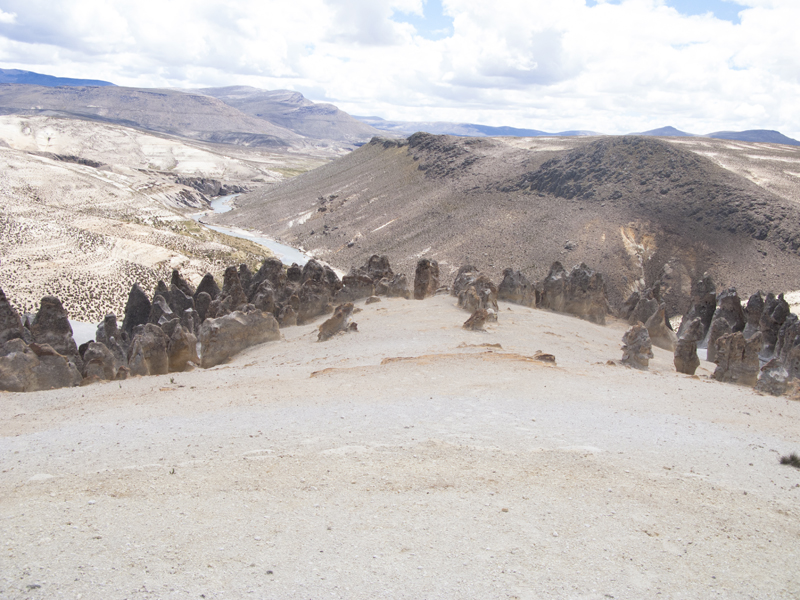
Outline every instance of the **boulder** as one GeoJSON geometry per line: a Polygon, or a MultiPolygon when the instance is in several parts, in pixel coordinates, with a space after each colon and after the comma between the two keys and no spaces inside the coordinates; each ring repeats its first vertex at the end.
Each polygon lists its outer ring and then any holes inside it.
{"type": "Polygon", "coordinates": [[[381,298],[377,296],[371,296],[366,299],[365,304],[370,304],[377,303],[381,302],[381,298]]]}
{"type": "Polygon", "coordinates": [[[277,321],[272,315],[265,314],[258,310],[253,309],[247,312],[237,311],[219,318],[206,320],[201,327],[199,338],[201,349],[200,367],[207,368],[219,365],[246,348],[259,344],[280,339],[280,333],[277,321]]]}
{"type": "Polygon", "coordinates": [[[497,299],[533,308],[536,308],[536,294],[535,285],[527,279],[521,271],[515,271],[511,268],[507,268],[503,270],[503,279],[497,289],[497,299]]]}
{"type": "Polygon", "coordinates": [[[677,342],[677,335],[667,326],[666,317],[666,303],[661,303],[656,310],[645,323],[645,327],[647,328],[652,344],[658,347],[669,351],[674,352],[677,342]]]}
{"type": "Polygon", "coordinates": [[[375,283],[385,278],[392,279],[395,275],[390,266],[389,260],[387,256],[372,255],[362,269],[375,283]]]}
{"type": "Polygon", "coordinates": [[[110,338],[121,339],[121,333],[118,327],[117,319],[115,314],[110,313],[105,316],[103,321],[97,326],[95,337],[95,341],[103,344],[107,346],[110,338]]]}
{"type": "Polygon", "coordinates": [[[597,324],[605,325],[605,316],[610,312],[606,294],[605,285],[601,275],[591,269],[583,263],[573,268],[568,274],[560,262],[554,262],[547,276],[542,282],[541,307],[559,312],[574,315],[597,324]]]}
{"type": "Polygon", "coordinates": [[[113,380],[117,378],[117,374],[120,366],[112,351],[103,343],[97,342],[90,342],[87,347],[83,355],[83,359],[84,363],[82,373],[82,377],[98,380],[113,380]]]}
{"type": "Polygon", "coordinates": [[[31,333],[35,342],[41,345],[46,344],[50,346],[59,354],[74,362],[79,370],[82,366],[80,362],[80,358],[67,313],[59,299],[53,295],[42,298],[39,310],[36,315],[31,326],[31,333]]]}
{"type": "Polygon", "coordinates": [[[125,309],[125,315],[123,321],[122,331],[125,338],[130,341],[132,338],[133,329],[137,326],[148,323],[151,310],[151,303],[149,299],[138,284],[134,284],[129,294],[125,309]]]}
{"type": "Polygon", "coordinates": [[[763,349],[762,347],[761,355],[764,360],[768,360],[774,355],[775,347],[780,329],[790,313],[790,308],[788,304],[784,299],[783,293],[776,297],[772,293],[768,293],[765,299],[764,306],[759,324],[759,328],[762,335],[763,349]]]}
{"type": "Polygon", "coordinates": [[[716,351],[715,362],[717,366],[713,375],[714,379],[724,382],[730,382],[751,387],[756,385],[760,369],[759,354],[762,343],[760,332],[746,341],[741,331],[721,336],[716,341],[716,351]]]}
{"type": "Polygon", "coordinates": [[[741,301],[735,288],[728,288],[717,296],[717,305],[712,322],[714,318],[724,317],[730,325],[732,332],[743,331],[746,325],[747,321],[742,305],[741,301]]]}
{"type": "Polygon", "coordinates": [[[787,370],[781,361],[774,357],[764,365],[761,369],[759,378],[755,386],[756,390],[764,393],[768,393],[775,396],[782,396],[787,390],[790,377],[787,370]]]}
{"type": "Polygon", "coordinates": [[[318,341],[324,341],[332,337],[341,331],[346,331],[355,330],[355,328],[351,329],[350,319],[354,309],[353,303],[349,302],[337,306],[332,316],[320,325],[318,332],[318,341]]]}
{"type": "Polygon", "coordinates": [[[329,287],[325,281],[321,281],[314,279],[307,279],[301,286],[296,296],[299,300],[299,305],[297,309],[297,322],[301,324],[305,323],[321,315],[332,312],[331,302],[333,297],[333,290],[329,287]]]}
{"type": "Polygon", "coordinates": [[[700,318],[695,318],[684,330],[684,336],[677,340],[674,353],[674,364],[677,371],[686,374],[693,375],[701,363],[697,355],[697,342],[701,340],[703,336],[703,326],[700,318]]]}
{"type": "Polygon", "coordinates": [[[688,311],[683,317],[681,326],[678,332],[678,338],[682,337],[683,333],[684,323],[688,326],[695,318],[700,318],[704,328],[704,338],[707,333],[712,321],[714,313],[716,309],[716,286],[709,274],[705,273],[701,279],[695,282],[692,286],[692,298],[690,307],[688,311]]]}
{"type": "Polygon", "coordinates": [[[165,299],[162,295],[159,294],[155,296],[151,305],[151,311],[148,319],[148,323],[160,325],[175,318],[175,315],[165,299]]]}
{"type": "Polygon", "coordinates": [[[182,325],[178,319],[174,319],[162,325],[162,329],[168,340],[167,353],[170,372],[181,372],[185,370],[190,362],[195,364],[199,364],[200,360],[197,354],[197,338],[192,332],[182,325]]]}
{"type": "Polygon", "coordinates": [[[706,337],[707,359],[710,362],[715,362],[716,354],[717,350],[716,346],[716,342],[721,336],[733,333],[733,331],[727,319],[723,317],[713,319],[709,329],[707,339],[706,337]]]}
{"type": "Polygon", "coordinates": [[[638,369],[645,370],[649,368],[649,359],[653,358],[652,347],[651,341],[646,327],[641,323],[637,323],[628,330],[624,335],[622,339],[624,345],[622,348],[623,352],[622,363],[638,369]]]}
{"type": "Polygon", "coordinates": [[[0,390],[15,392],[29,392],[77,386],[81,381],[81,375],[75,365],[48,345],[33,343],[29,346],[20,338],[14,338],[0,346],[0,390]]]}
{"type": "Polygon", "coordinates": [[[212,302],[212,298],[206,291],[201,291],[195,295],[194,299],[195,301],[195,306],[201,323],[208,317],[212,302]]]}
{"type": "Polygon", "coordinates": [[[175,315],[182,315],[187,310],[195,310],[195,303],[192,295],[185,294],[183,290],[174,285],[170,286],[170,295],[169,306],[175,315]]]}
{"type": "Polygon", "coordinates": [[[489,312],[485,308],[477,308],[462,326],[464,329],[476,331],[477,330],[483,330],[485,323],[489,320],[490,316],[489,312]]]}
{"type": "Polygon", "coordinates": [[[170,290],[174,286],[181,290],[186,296],[193,297],[196,291],[190,283],[182,277],[177,269],[173,269],[171,277],[170,286],[170,290]]]}
{"type": "Polygon", "coordinates": [[[19,314],[13,306],[8,301],[2,289],[0,289],[0,346],[11,339],[21,339],[28,343],[33,341],[30,333],[23,325],[19,314]]]}
{"type": "Polygon", "coordinates": [[[287,279],[285,271],[282,262],[276,258],[266,258],[259,269],[253,276],[248,293],[248,299],[254,304],[254,298],[259,288],[264,281],[268,282],[273,290],[278,290],[285,286],[287,279]]]}
{"type": "Polygon", "coordinates": [[[484,274],[479,272],[469,265],[461,268],[458,273],[451,292],[458,297],[458,306],[472,313],[479,309],[487,309],[490,320],[496,320],[498,311],[497,296],[497,288],[491,280],[484,274]]]}
{"type": "Polygon", "coordinates": [[[744,337],[748,339],[760,330],[760,319],[764,309],[764,300],[760,291],[751,295],[744,310],[746,322],[743,332],[744,337]]]}
{"type": "Polygon", "coordinates": [[[350,273],[342,278],[342,288],[337,292],[335,297],[336,301],[341,303],[352,302],[374,295],[375,291],[375,287],[373,279],[363,272],[355,269],[351,269],[350,273]]]}
{"type": "Polygon", "coordinates": [[[128,368],[131,375],[139,375],[143,376],[165,374],[169,372],[169,360],[167,352],[169,340],[161,328],[154,324],[148,323],[143,326],[137,327],[128,354],[128,368]]]}
{"type": "Polygon", "coordinates": [[[220,290],[214,278],[210,273],[206,273],[197,288],[193,296],[196,302],[200,294],[205,293],[213,300],[220,294],[220,290]]]}
{"type": "Polygon", "coordinates": [[[279,310],[277,319],[281,327],[297,326],[297,312],[291,304],[286,304],[279,310]]]}
{"type": "Polygon", "coordinates": [[[263,312],[272,314],[276,309],[274,288],[273,288],[270,279],[264,279],[259,285],[251,300],[254,307],[263,312]]]}
{"type": "Polygon", "coordinates": [[[438,262],[432,259],[426,259],[424,258],[419,260],[416,267],[414,285],[414,298],[420,300],[434,295],[439,286],[439,279],[440,275],[438,262]]]}
{"type": "Polygon", "coordinates": [[[375,294],[381,296],[394,297],[398,297],[406,299],[410,299],[411,295],[407,278],[404,274],[397,274],[390,277],[384,277],[377,282],[375,286],[375,294]]]}

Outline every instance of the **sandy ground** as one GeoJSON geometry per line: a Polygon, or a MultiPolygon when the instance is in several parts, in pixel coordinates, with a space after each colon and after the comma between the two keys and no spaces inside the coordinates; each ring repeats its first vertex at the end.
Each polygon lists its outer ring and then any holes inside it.
{"type": "Polygon", "coordinates": [[[648,373],[606,363],[621,356],[622,322],[602,327],[549,312],[502,304],[500,321],[481,334],[459,328],[468,315],[455,307],[453,298],[442,296],[424,301],[385,300],[354,315],[360,331],[317,344],[315,325],[284,329],[283,340],[258,347],[215,369],[33,394],[0,393],[0,597],[7,598],[652,598],[797,598],[800,594],[800,471],[779,464],[779,455],[800,450],[800,403],[709,380],[711,364],[704,363],[695,378],[674,373],[670,353],[657,349],[648,373]],[[556,355],[556,366],[531,359],[538,349],[556,355]]]}

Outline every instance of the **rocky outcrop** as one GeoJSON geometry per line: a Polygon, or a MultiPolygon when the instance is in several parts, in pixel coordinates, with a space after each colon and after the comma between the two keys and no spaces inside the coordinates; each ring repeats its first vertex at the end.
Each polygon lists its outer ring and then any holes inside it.
{"type": "Polygon", "coordinates": [[[132,340],[133,334],[133,329],[138,326],[148,323],[151,310],[151,302],[147,296],[138,284],[134,284],[129,294],[125,309],[122,330],[123,334],[128,341],[132,340]]]}
{"type": "Polygon", "coordinates": [[[419,260],[416,267],[414,285],[414,298],[420,300],[434,295],[439,287],[439,279],[440,275],[438,262],[432,259],[423,259],[419,260]]]}
{"type": "Polygon", "coordinates": [[[193,297],[196,291],[192,285],[187,280],[182,277],[177,269],[173,269],[171,276],[170,284],[170,289],[174,286],[181,290],[184,294],[190,297],[193,297]]]}
{"type": "Polygon", "coordinates": [[[476,331],[483,330],[485,324],[490,318],[490,314],[485,308],[477,308],[462,326],[464,329],[476,331]]]}
{"type": "Polygon", "coordinates": [[[762,335],[762,339],[763,347],[761,351],[761,357],[765,360],[771,359],[774,354],[777,341],[780,329],[790,313],[790,308],[788,304],[784,299],[783,294],[776,296],[770,292],[766,297],[764,303],[764,308],[759,323],[759,328],[762,335]]]}
{"type": "Polygon", "coordinates": [[[253,309],[246,312],[237,311],[216,319],[207,319],[200,328],[199,339],[201,347],[200,367],[207,368],[221,364],[246,348],[259,344],[280,339],[280,333],[277,321],[272,315],[265,314],[258,310],[253,309]]]}
{"type": "Polygon", "coordinates": [[[410,299],[411,295],[407,278],[404,274],[395,274],[390,278],[385,276],[377,282],[375,286],[375,294],[380,296],[395,297],[410,299]]]}
{"type": "Polygon", "coordinates": [[[733,333],[732,327],[726,318],[720,317],[713,320],[709,329],[707,339],[706,337],[707,357],[708,362],[715,362],[717,350],[716,343],[720,337],[733,333]]]}
{"type": "Polygon", "coordinates": [[[497,296],[497,286],[484,274],[479,272],[475,266],[467,265],[460,268],[453,284],[451,293],[458,298],[458,305],[472,314],[479,309],[486,309],[489,320],[496,320],[498,311],[497,296]]]}
{"type": "Polygon", "coordinates": [[[743,332],[744,337],[748,339],[760,330],[760,319],[764,309],[764,300],[761,292],[756,292],[750,296],[744,311],[746,323],[743,332]]]}
{"type": "Polygon", "coordinates": [[[178,319],[174,319],[162,325],[162,330],[168,339],[167,347],[168,369],[171,372],[181,372],[186,370],[190,363],[199,366],[200,360],[197,354],[197,337],[188,329],[182,325],[178,319]]]}
{"type": "Polygon", "coordinates": [[[658,311],[661,304],[660,293],[660,284],[656,283],[656,285],[639,292],[634,292],[628,299],[623,307],[623,312],[628,323],[632,325],[638,322],[645,323],[658,311]]]}
{"type": "Polygon", "coordinates": [[[76,386],[80,384],[82,377],[75,365],[48,345],[35,343],[29,345],[19,338],[14,338],[0,345],[0,390],[14,392],[29,392],[76,386]]]}
{"type": "Polygon", "coordinates": [[[336,301],[341,303],[352,302],[374,295],[375,291],[375,284],[372,278],[365,273],[355,269],[351,269],[350,273],[342,278],[342,288],[336,293],[336,301]]]}
{"type": "Polygon", "coordinates": [[[45,296],[41,301],[40,306],[31,326],[31,333],[35,342],[40,345],[50,345],[54,351],[70,360],[80,370],[82,366],[76,343],[73,337],[73,331],[68,319],[68,315],[60,300],[54,296],[45,296]]]}
{"type": "Polygon", "coordinates": [[[683,317],[681,326],[678,332],[678,337],[682,337],[684,330],[684,323],[687,327],[695,318],[700,318],[703,328],[703,337],[705,337],[711,324],[716,307],[716,286],[709,274],[705,273],[701,279],[695,282],[692,286],[692,298],[689,310],[683,317]]]}
{"type": "Polygon", "coordinates": [[[677,372],[692,375],[700,365],[700,361],[697,355],[697,344],[703,337],[703,326],[700,318],[694,318],[684,329],[684,335],[677,340],[674,355],[674,364],[677,372]]]}
{"type": "Polygon", "coordinates": [[[206,273],[197,288],[193,296],[197,304],[199,294],[205,293],[213,300],[217,298],[221,291],[214,278],[210,273],[206,273]]]}
{"type": "Polygon", "coordinates": [[[781,361],[776,358],[774,358],[769,361],[761,368],[760,375],[755,387],[756,390],[764,393],[768,393],[775,396],[782,396],[787,390],[790,377],[787,370],[781,361]]]}
{"type": "Polygon", "coordinates": [[[661,303],[656,310],[645,323],[645,327],[647,328],[652,344],[658,347],[669,351],[674,352],[677,342],[677,335],[667,326],[666,317],[666,303],[661,303]]]}
{"type": "Polygon", "coordinates": [[[717,296],[717,307],[714,313],[713,320],[721,317],[726,319],[730,325],[732,332],[743,331],[746,325],[747,321],[742,305],[741,301],[735,288],[728,288],[717,296]]]}
{"type": "Polygon", "coordinates": [[[128,355],[128,368],[131,376],[141,376],[165,374],[169,372],[169,358],[167,352],[169,340],[161,328],[154,324],[148,323],[136,328],[133,333],[133,338],[128,355]]]}
{"type": "Polygon", "coordinates": [[[756,385],[759,373],[759,353],[762,344],[761,335],[757,334],[747,341],[741,332],[735,332],[719,338],[716,342],[716,356],[714,361],[717,365],[713,376],[717,381],[729,382],[751,387],[756,385]]]}
{"type": "Polygon", "coordinates": [[[503,272],[503,279],[497,289],[497,299],[525,306],[532,308],[536,308],[536,292],[535,285],[527,279],[521,271],[515,271],[511,268],[506,268],[503,272]]]}
{"type": "Polygon", "coordinates": [[[628,330],[622,338],[623,344],[622,351],[623,349],[622,363],[637,369],[645,370],[649,368],[649,359],[653,358],[652,347],[651,341],[646,327],[641,323],[637,323],[628,330]]]}
{"type": "Polygon", "coordinates": [[[355,324],[350,321],[354,308],[353,303],[349,302],[337,306],[332,316],[320,325],[318,329],[318,341],[324,341],[329,339],[340,332],[354,330],[356,329],[350,327],[355,324]]]}
{"type": "Polygon", "coordinates": [[[151,311],[148,319],[148,323],[160,325],[175,318],[175,316],[166,299],[162,295],[158,294],[154,298],[151,305],[151,311]]]}
{"type": "Polygon", "coordinates": [[[605,287],[602,276],[583,264],[574,267],[568,274],[560,262],[554,262],[547,276],[541,283],[541,307],[567,314],[571,314],[598,324],[604,325],[606,316],[610,311],[607,299],[605,287]]]}
{"type": "MultiPolygon", "coordinates": [[[[84,367],[83,365],[82,375],[84,379],[97,380],[114,380],[118,378],[118,374],[122,365],[118,364],[118,361],[114,354],[105,344],[97,342],[90,342],[87,347],[83,355],[84,367]]],[[[121,372],[126,375],[127,368],[121,372]]]]}
{"type": "Polygon", "coordinates": [[[8,301],[2,289],[0,289],[0,346],[11,339],[21,339],[28,343],[33,341],[29,331],[22,325],[22,321],[18,312],[8,301]]]}

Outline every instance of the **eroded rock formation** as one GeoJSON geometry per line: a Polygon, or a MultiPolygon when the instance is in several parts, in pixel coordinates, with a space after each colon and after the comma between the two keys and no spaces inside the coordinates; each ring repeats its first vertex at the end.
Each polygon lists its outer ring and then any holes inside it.
{"type": "Polygon", "coordinates": [[[434,295],[440,284],[439,279],[439,266],[437,261],[430,259],[420,259],[417,264],[415,273],[414,288],[414,298],[420,300],[434,295]]]}
{"type": "Polygon", "coordinates": [[[247,348],[259,344],[280,339],[280,333],[278,324],[274,317],[252,308],[246,312],[237,311],[216,319],[208,319],[204,321],[200,329],[199,340],[201,347],[201,367],[206,368],[212,367],[220,364],[247,348]]]}
{"type": "Polygon", "coordinates": [[[604,325],[606,316],[610,312],[604,283],[601,275],[597,273],[584,264],[577,265],[568,273],[560,262],[554,262],[547,276],[541,283],[541,307],[563,313],[571,314],[598,324],[604,325]]]}
{"type": "Polygon", "coordinates": [[[649,359],[653,358],[652,347],[651,341],[646,327],[642,323],[637,323],[630,328],[624,335],[622,339],[623,343],[622,351],[623,349],[622,363],[637,369],[646,370],[649,366],[649,359]]]}
{"type": "Polygon", "coordinates": [[[700,318],[696,317],[685,327],[683,336],[677,340],[674,355],[674,364],[677,371],[684,374],[693,375],[700,365],[700,361],[697,355],[697,344],[703,337],[703,326],[700,318]]]}
{"type": "Polygon", "coordinates": [[[717,381],[729,382],[751,387],[755,386],[759,373],[759,352],[762,344],[761,335],[757,334],[747,341],[741,332],[735,332],[720,337],[716,342],[716,356],[714,361],[717,365],[713,376],[717,381]]]}

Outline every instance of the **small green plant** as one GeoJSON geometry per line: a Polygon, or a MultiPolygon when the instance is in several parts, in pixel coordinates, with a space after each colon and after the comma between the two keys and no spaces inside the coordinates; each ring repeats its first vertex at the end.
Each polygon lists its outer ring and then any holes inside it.
{"type": "Polygon", "coordinates": [[[174,377],[170,377],[170,383],[173,384],[175,383],[174,377]]]}
{"type": "Polygon", "coordinates": [[[780,457],[780,464],[785,465],[789,465],[794,467],[800,469],[800,457],[796,453],[792,453],[789,455],[780,457]]]}

